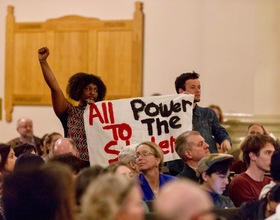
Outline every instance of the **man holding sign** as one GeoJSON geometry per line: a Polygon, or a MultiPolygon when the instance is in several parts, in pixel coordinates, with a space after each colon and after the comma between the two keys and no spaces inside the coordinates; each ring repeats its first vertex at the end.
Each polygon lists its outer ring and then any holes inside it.
{"type": "MultiPolygon", "coordinates": [[[[231,140],[225,128],[221,126],[215,113],[212,109],[208,108],[202,108],[196,104],[200,101],[201,91],[201,86],[198,73],[193,72],[191,73],[184,73],[177,77],[175,81],[175,86],[177,94],[193,94],[194,96],[193,114],[192,125],[192,130],[199,131],[202,136],[205,140],[208,145],[209,145],[209,149],[211,153],[217,153],[218,151],[216,143],[219,143],[221,147],[220,152],[227,153],[231,148],[231,140]]],[[[174,161],[168,163],[168,167],[171,171],[171,173],[173,169],[176,172],[173,174],[180,172],[182,169],[183,165],[182,161],[178,160],[174,161]]]]}

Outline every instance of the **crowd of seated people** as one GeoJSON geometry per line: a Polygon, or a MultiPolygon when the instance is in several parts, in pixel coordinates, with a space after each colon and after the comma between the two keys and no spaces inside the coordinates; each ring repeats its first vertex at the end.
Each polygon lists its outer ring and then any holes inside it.
{"type": "Polygon", "coordinates": [[[233,155],[226,153],[210,153],[209,146],[198,131],[187,131],[178,136],[175,141],[175,149],[183,164],[182,171],[176,176],[161,172],[164,160],[164,155],[160,146],[153,142],[147,141],[133,145],[123,147],[118,156],[118,161],[105,166],[93,165],[87,168],[79,157],[74,141],[70,138],[64,138],[57,131],[44,135],[37,146],[33,143],[23,142],[13,146],[8,143],[0,145],[0,220],[27,219],[48,219],[52,220],[65,219],[92,219],[124,220],[133,219],[137,220],[148,219],[176,220],[185,219],[263,219],[276,216],[277,207],[280,202],[279,178],[280,168],[280,155],[277,142],[260,124],[255,123],[249,126],[248,135],[239,146],[245,169],[230,179],[230,173],[234,159],[233,155]],[[271,177],[266,175],[271,171],[271,177]]]}
{"type": "MultiPolygon", "coordinates": [[[[5,144],[0,144],[1,194],[0,219],[117,219],[181,219],[179,215],[191,215],[190,219],[197,217],[201,219],[216,219],[223,216],[229,219],[243,219],[242,215],[252,219],[259,214],[257,210],[261,207],[267,207],[263,214],[264,218],[274,214],[279,203],[278,196],[279,187],[277,183],[273,185],[278,187],[276,191],[273,186],[268,189],[264,197],[259,201],[258,198],[233,204],[230,197],[222,195],[228,183],[229,169],[233,159],[232,155],[219,153],[207,154],[197,163],[196,173],[199,183],[190,178],[161,174],[160,169],[163,163],[163,154],[161,148],[153,142],[142,142],[135,146],[128,156],[133,155],[133,162],[139,171],[135,172],[128,164],[120,160],[105,167],[97,165],[85,168],[82,163],[75,162],[72,157],[76,157],[77,161],[81,160],[69,151],[52,157],[46,162],[42,157],[35,153],[34,148],[27,144],[22,144],[15,148],[5,144]],[[57,208],[45,205],[46,203],[55,203],[57,208]],[[18,153],[17,158],[14,149],[19,149],[18,153]],[[29,210],[41,210],[35,213],[29,210]],[[58,178],[63,176],[64,180],[58,178]],[[16,208],[18,212],[13,212],[16,208]],[[75,165],[79,168],[74,169],[75,165]]],[[[275,150],[275,141],[271,137],[263,135],[248,136],[241,147],[245,156],[250,152],[248,167],[257,160],[261,161],[262,152],[257,151],[264,151],[267,157],[278,158],[271,161],[279,161],[279,152],[275,150]],[[255,141],[260,144],[259,149],[250,150],[249,146],[256,146],[255,141]]],[[[237,177],[233,178],[232,188],[236,183],[237,177]]],[[[181,135],[185,138],[189,138],[188,134],[181,135]]],[[[267,183],[271,183],[269,177],[267,183]]],[[[276,169],[280,169],[275,164],[276,169]]]]}
{"type": "Polygon", "coordinates": [[[99,77],[88,74],[76,74],[70,78],[67,91],[73,99],[79,102],[78,106],[72,106],[64,96],[46,60],[50,51],[46,48],[40,48],[38,56],[46,82],[51,89],[53,105],[56,114],[63,124],[65,135],[73,138],[63,137],[60,133],[53,131],[45,135],[40,139],[33,134],[33,120],[23,117],[18,120],[17,127],[20,136],[0,146],[0,220],[42,219],[55,220],[96,220],[141,220],[146,219],[179,220],[198,219],[202,220],[227,219],[263,219],[273,217],[280,202],[278,179],[279,167],[275,161],[279,158],[276,140],[269,135],[262,125],[255,123],[249,126],[247,136],[238,149],[241,153],[243,169],[236,175],[230,178],[230,169],[235,169],[232,165],[234,158],[229,153],[232,147],[230,138],[225,128],[221,126],[223,122],[223,115],[219,106],[212,105],[207,108],[198,106],[201,94],[200,75],[194,72],[182,74],[176,78],[175,85],[177,93],[194,94],[193,113],[193,131],[186,131],[176,137],[175,142],[175,150],[180,159],[168,161],[169,172],[163,173],[164,155],[160,145],[146,140],[137,144],[123,147],[119,152],[118,161],[104,167],[96,164],[90,167],[83,122],[77,127],[68,124],[68,119],[75,124],[77,118],[81,119],[86,105],[103,99],[107,89],[99,77]],[[266,175],[271,171],[272,178],[266,175]],[[84,81],[89,76],[90,82],[84,81]],[[80,133],[75,130],[81,128],[80,133]]]}

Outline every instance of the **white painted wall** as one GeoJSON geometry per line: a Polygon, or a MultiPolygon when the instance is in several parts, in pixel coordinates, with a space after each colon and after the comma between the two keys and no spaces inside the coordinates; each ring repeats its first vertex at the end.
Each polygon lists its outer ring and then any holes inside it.
{"type": "MultiPolygon", "coordinates": [[[[268,0],[143,0],[145,17],[144,76],[144,83],[143,90],[145,96],[158,92],[164,94],[174,93],[174,83],[175,77],[183,72],[195,70],[201,74],[202,90],[202,98],[201,105],[205,106],[212,103],[219,104],[226,113],[242,113],[258,115],[279,115],[280,101],[277,97],[277,86],[280,79],[280,46],[279,41],[280,1],[268,0]]],[[[5,43],[5,21],[8,5],[12,5],[16,8],[14,13],[17,21],[35,22],[67,15],[77,15],[107,19],[131,19],[134,11],[134,0],[58,0],[39,1],[35,0],[6,0],[0,2],[0,98],[4,99],[5,43]]],[[[35,134],[39,136],[54,131],[62,132],[62,128],[51,107],[24,106],[20,107],[16,106],[14,110],[12,123],[6,123],[4,113],[0,122],[0,142],[5,142],[18,135],[15,129],[17,119],[22,116],[27,116],[33,119],[35,134]]],[[[33,56],[37,56],[36,51],[33,56]]]]}

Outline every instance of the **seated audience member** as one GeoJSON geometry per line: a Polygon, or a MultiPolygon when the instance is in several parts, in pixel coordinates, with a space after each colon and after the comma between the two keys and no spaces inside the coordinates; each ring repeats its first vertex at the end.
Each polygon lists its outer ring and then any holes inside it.
{"type": "Polygon", "coordinates": [[[144,220],[145,210],[142,201],[141,188],[140,190],[139,185],[136,179],[130,179],[123,175],[109,173],[100,176],[91,182],[87,189],[82,198],[81,209],[81,216],[77,219],[90,219],[115,220],[144,220]]]}
{"type": "Polygon", "coordinates": [[[169,175],[160,173],[160,169],[163,164],[163,154],[162,150],[158,145],[153,142],[146,141],[148,142],[143,142],[139,144],[136,148],[135,156],[137,165],[140,172],[142,172],[138,176],[143,194],[143,200],[146,201],[152,200],[156,197],[158,193],[160,188],[169,181],[176,179],[176,177],[169,175]]]}
{"type": "Polygon", "coordinates": [[[2,198],[2,182],[4,177],[8,174],[14,171],[15,163],[17,158],[16,157],[13,150],[10,145],[2,144],[0,144],[0,219],[4,219],[5,220],[4,207],[3,209],[2,198]]]}
{"type": "Polygon", "coordinates": [[[74,220],[74,196],[73,179],[70,170],[65,166],[58,164],[48,164],[36,169],[26,170],[21,170],[12,173],[4,178],[3,185],[3,202],[6,218],[8,220],[36,220],[74,220]]]}
{"type": "Polygon", "coordinates": [[[2,144],[0,146],[0,154],[1,158],[0,163],[0,176],[5,175],[5,174],[13,172],[15,164],[17,157],[16,157],[13,149],[10,145],[2,144]]]}
{"type": "Polygon", "coordinates": [[[215,112],[219,122],[221,125],[224,121],[224,119],[222,110],[218,105],[210,104],[212,105],[207,106],[215,112]]]}
{"type": "Polygon", "coordinates": [[[75,197],[76,203],[78,207],[81,205],[81,199],[85,192],[87,188],[91,181],[95,179],[100,175],[104,174],[105,173],[105,169],[101,166],[99,165],[95,165],[93,166],[84,168],[81,171],[77,176],[75,180],[75,197]]]}
{"type": "Polygon", "coordinates": [[[48,134],[45,134],[41,137],[40,142],[40,148],[42,152],[42,155],[39,155],[43,158],[47,157],[47,152],[46,145],[44,144],[46,139],[48,136],[48,134]]]}
{"type": "Polygon", "coordinates": [[[35,154],[36,150],[34,146],[30,144],[26,143],[22,144],[21,144],[14,147],[13,149],[16,157],[20,157],[19,156],[26,153],[30,153],[35,154]]]}
{"type": "Polygon", "coordinates": [[[48,135],[47,136],[45,139],[44,144],[46,151],[47,155],[44,157],[43,158],[47,163],[48,159],[52,157],[53,155],[52,149],[55,142],[60,138],[62,138],[62,135],[60,133],[56,132],[53,132],[48,135]]]}
{"type": "Polygon", "coordinates": [[[17,158],[17,159],[15,163],[14,170],[15,171],[22,170],[35,169],[39,167],[40,166],[45,164],[44,160],[39,156],[35,154],[29,153],[25,153],[21,155],[17,158]]]}
{"type": "Polygon", "coordinates": [[[119,161],[115,162],[114,162],[110,164],[105,168],[106,172],[113,173],[121,174],[126,176],[130,178],[134,178],[135,177],[135,173],[123,162],[119,161]]]}
{"type": "MultiPolygon", "coordinates": [[[[246,171],[247,169],[247,167],[244,161],[243,162],[243,157],[242,152],[239,145],[239,147],[238,148],[231,152],[231,153],[234,157],[236,161],[237,162],[234,162],[231,168],[231,172],[232,170],[235,174],[239,174],[246,171]]],[[[260,124],[258,123],[253,123],[248,126],[246,136],[253,135],[261,134],[262,135],[269,135],[268,131],[260,124]]]]}
{"type": "Polygon", "coordinates": [[[17,158],[15,155],[13,148],[12,149],[10,145],[2,144],[0,144],[0,199],[2,195],[2,181],[4,176],[14,171],[15,163],[17,158]]]}
{"type": "Polygon", "coordinates": [[[188,132],[184,132],[177,137],[175,141],[175,149],[178,155],[182,160],[184,163],[183,171],[176,176],[179,177],[185,177],[190,179],[196,182],[200,181],[199,180],[196,174],[197,167],[198,163],[202,158],[210,153],[209,148],[209,146],[205,141],[198,131],[186,131],[188,132]]]}
{"type": "Polygon", "coordinates": [[[280,184],[280,151],[278,150],[276,150],[273,154],[271,158],[270,170],[270,174],[272,178],[271,182],[263,187],[260,193],[259,198],[260,199],[264,197],[271,188],[277,184],[280,184]]]}
{"type": "Polygon", "coordinates": [[[83,161],[79,158],[75,156],[70,153],[65,153],[67,154],[63,154],[57,155],[55,156],[50,159],[49,159],[48,163],[52,163],[52,162],[65,164],[66,165],[71,169],[73,175],[76,176],[84,167],[83,161]]]}
{"type": "Polygon", "coordinates": [[[18,145],[20,144],[27,143],[32,145],[35,146],[36,150],[36,152],[40,157],[42,154],[42,152],[40,148],[40,138],[35,136],[33,132],[33,123],[31,119],[24,117],[20,118],[19,118],[17,122],[17,130],[20,135],[20,137],[10,140],[7,144],[11,146],[13,148],[18,145]]]}
{"type": "Polygon", "coordinates": [[[52,152],[53,156],[69,153],[70,153],[75,156],[78,156],[76,145],[74,141],[70,138],[61,138],[57,139],[52,147],[52,152]]]}
{"type": "MultiPolygon", "coordinates": [[[[215,113],[217,117],[220,124],[222,124],[224,121],[223,113],[221,108],[217,105],[212,104],[207,107],[211,109],[215,112],[215,113]]],[[[219,143],[216,143],[217,149],[218,149],[218,153],[224,153],[219,143]]]]}
{"type": "Polygon", "coordinates": [[[229,185],[229,196],[238,208],[243,202],[259,200],[258,199],[261,191],[264,186],[271,182],[271,178],[266,176],[265,177],[265,173],[270,171],[270,167],[271,159],[272,155],[275,150],[276,143],[272,137],[265,135],[250,135],[244,140],[240,146],[243,154],[243,159],[247,166],[248,167],[246,171],[234,177],[229,185]]]}
{"type": "Polygon", "coordinates": [[[162,187],[157,197],[154,201],[154,206],[155,212],[159,214],[159,219],[163,220],[189,220],[194,219],[209,220],[213,220],[217,218],[213,212],[213,204],[208,194],[203,190],[194,182],[187,179],[179,179],[174,181],[169,182],[162,187]]]}
{"type": "Polygon", "coordinates": [[[266,220],[279,220],[280,218],[280,205],[279,203],[276,207],[275,214],[272,215],[265,219],[266,220]]]}
{"type": "Polygon", "coordinates": [[[239,159],[235,160],[236,161],[232,164],[231,171],[235,173],[233,174],[239,174],[245,172],[247,170],[247,166],[243,160],[243,155],[241,151],[239,154],[239,159]]]}
{"type": "Polygon", "coordinates": [[[135,145],[131,145],[123,147],[122,149],[118,155],[118,160],[124,163],[136,174],[140,173],[136,163],[136,159],[134,157],[135,153],[135,149],[136,145],[134,144],[135,145]]]}
{"type": "Polygon", "coordinates": [[[228,178],[230,174],[230,168],[231,164],[234,160],[232,155],[226,154],[213,153],[208,155],[204,157],[199,161],[197,169],[197,173],[199,177],[199,181],[201,185],[201,188],[208,192],[212,199],[214,204],[215,208],[233,208],[235,207],[231,199],[221,194],[225,191],[227,185],[229,182],[228,178]]]}
{"type": "Polygon", "coordinates": [[[236,219],[237,219],[244,220],[242,219],[250,220],[265,219],[274,214],[275,214],[276,208],[277,205],[280,204],[280,185],[278,184],[277,184],[267,193],[265,197],[260,200],[255,201],[245,202],[241,205],[237,214],[236,219]]]}
{"type": "MultiPolygon", "coordinates": [[[[110,173],[112,173],[124,175],[128,177],[129,178],[133,178],[135,177],[135,173],[124,163],[122,161],[118,161],[110,164],[105,168],[105,172],[110,173]]],[[[145,212],[148,213],[151,211],[148,205],[144,200],[143,203],[143,204],[145,208],[145,212]]]]}

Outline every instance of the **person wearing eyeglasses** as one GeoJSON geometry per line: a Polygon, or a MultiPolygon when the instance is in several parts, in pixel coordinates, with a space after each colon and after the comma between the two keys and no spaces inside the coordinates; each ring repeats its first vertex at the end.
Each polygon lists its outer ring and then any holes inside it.
{"type": "Polygon", "coordinates": [[[143,200],[146,201],[154,200],[157,196],[160,188],[162,186],[166,183],[177,178],[173,176],[161,173],[160,170],[163,164],[163,158],[164,158],[162,150],[158,145],[153,142],[146,141],[141,143],[136,147],[136,151],[134,156],[140,172],[142,172],[138,176],[143,194],[143,200]]]}

